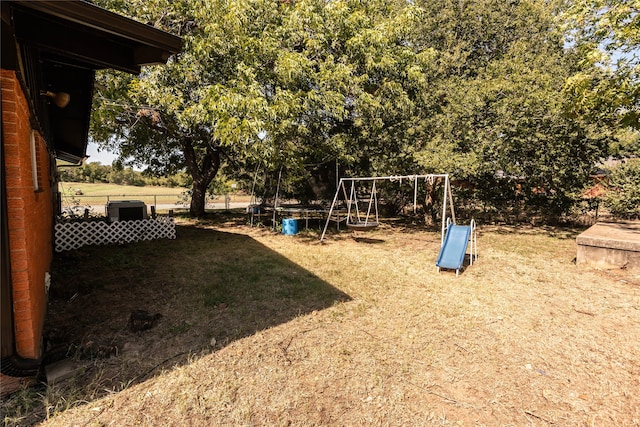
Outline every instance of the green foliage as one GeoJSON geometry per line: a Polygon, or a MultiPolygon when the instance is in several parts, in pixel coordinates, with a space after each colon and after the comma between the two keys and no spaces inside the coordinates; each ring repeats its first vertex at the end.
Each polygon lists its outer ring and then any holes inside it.
{"type": "Polygon", "coordinates": [[[611,212],[615,216],[622,218],[629,219],[640,218],[640,159],[629,159],[619,165],[609,170],[606,192],[604,196],[604,201],[605,205],[611,212]]]}
{"type": "Polygon", "coordinates": [[[564,48],[563,34],[557,26],[553,6],[545,3],[528,1],[508,2],[480,1],[461,3],[444,1],[424,3],[433,18],[426,21],[424,32],[437,49],[440,71],[431,91],[438,101],[425,117],[421,149],[415,150],[414,158],[427,170],[449,172],[459,179],[468,180],[481,190],[477,193],[486,202],[504,209],[504,203],[522,203],[544,207],[549,215],[555,216],[567,210],[573,201],[573,189],[584,184],[593,165],[606,151],[606,128],[595,132],[577,117],[567,113],[572,109],[572,100],[565,95],[565,83],[576,66],[576,57],[564,48]],[[445,16],[439,16],[437,10],[447,10],[445,16]]]}
{"type": "Polygon", "coordinates": [[[640,8],[637,0],[574,0],[563,17],[570,32],[571,40],[579,45],[581,49],[588,49],[593,57],[597,57],[603,60],[610,60],[605,56],[616,53],[629,54],[618,58],[620,62],[632,65],[637,64],[640,59],[637,55],[636,49],[640,44],[640,16],[638,12],[640,8]]]}
{"type": "MultiPolygon", "coordinates": [[[[608,1],[618,9],[602,9],[603,0],[585,0],[566,5],[559,2],[476,0],[465,2],[450,0],[297,1],[253,0],[231,1],[223,0],[99,0],[100,4],[183,36],[185,49],[163,66],[146,67],[138,78],[115,73],[100,73],[92,131],[93,138],[117,151],[123,161],[148,166],[148,173],[164,175],[187,169],[192,185],[191,215],[203,215],[206,190],[219,173],[250,186],[256,169],[264,170],[269,182],[277,182],[278,171],[283,171],[282,194],[303,198],[328,198],[335,187],[336,166],[341,176],[384,175],[447,172],[482,189],[476,193],[490,203],[521,203],[537,205],[553,216],[567,211],[596,161],[614,149],[623,154],[638,144],[619,131],[637,123],[637,69],[632,61],[619,61],[615,70],[602,67],[592,46],[608,39],[616,49],[637,46],[636,33],[620,24],[636,24],[636,15],[627,13],[630,0],[608,1]],[[595,29],[611,11],[614,31],[606,34],[595,29]],[[575,43],[568,49],[564,37],[572,31],[575,43]]],[[[267,184],[264,189],[275,193],[275,185],[267,184]]]]}
{"type": "Polygon", "coordinates": [[[619,158],[624,157],[630,157],[637,156],[640,151],[640,130],[633,130],[630,128],[625,128],[617,130],[615,140],[609,147],[611,155],[619,158]]]}
{"type": "Polygon", "coordinates": [[[97,183],[101,182],[105,183],[109,182],[109,175],[111,171],[111,166],[103,165],[98,162],[84,164],[78,167],[74,166],[59,166],[58,169],[60,180],[66,182],[78,182],[97,183]]]}
{"type": "Polygon", "coordinates": [[[571,43],[585,68],[577,72],[573,82],[576,107],[596,121],[606,120],[615,127],[640,129],[640,56],[638,52],[640,45],[640,5],[637,0],[580,0],[570,2],[567,11],[561,16],[571,43]]]}

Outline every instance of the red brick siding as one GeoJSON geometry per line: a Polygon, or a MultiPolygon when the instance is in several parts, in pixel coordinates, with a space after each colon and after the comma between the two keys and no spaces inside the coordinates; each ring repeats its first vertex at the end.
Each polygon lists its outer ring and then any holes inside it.
{"type": "Polygon", "coordinates": [[[35,359],[41,357],[41,339],[46,307],[45,275],[50,269],[53,251],[53,211],[51,185],[48,179],[51,166],[51,157],[44,141],[38,133],[35,134],[38,153],[37,160],[41,175],[41,191],[35,192],[32,171],[30,114],[28,104],[14,71],[1,70],[3,136],[5,145],[4,159],[6,174],[8,220],[14,306],[14,316],[17,352],[22,357],[35,359]]]}

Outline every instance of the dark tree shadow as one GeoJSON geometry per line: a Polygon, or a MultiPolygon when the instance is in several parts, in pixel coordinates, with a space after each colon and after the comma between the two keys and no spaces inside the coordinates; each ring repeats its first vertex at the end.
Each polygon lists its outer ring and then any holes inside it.
{"type": "Polygon", "coordinates": [[[356,242],[366,244],[381,244],[385,242],[385,240],[368,237],[363,237],[358,235],[354,235],[353,238],[356,242]]]}
{"type": "Polygon", "coordinates": [[[79,378],[74,379],[75,387],[80,387],[83,380],[95,382],[95,369],[101,369],[105,383],[100,386],[107,391],[119,385],[141,382],[168,366],[185,363],[195,357],[218,350],[239,339],[287,322],[295,318],[351,299],[347,295],[298,265],[248,236],[191,226],[177,226],[177,240],[160,240],[117,246],[86,247],[76,251],[58,254],[55,258],[48,317],[45,327],[47,345],[46,364],[65,357],[87,367],[79,378]],[[132,328],[131,315],[135,310],[142,310],[152,316],[158,315],[147,330],[132,328]]]}

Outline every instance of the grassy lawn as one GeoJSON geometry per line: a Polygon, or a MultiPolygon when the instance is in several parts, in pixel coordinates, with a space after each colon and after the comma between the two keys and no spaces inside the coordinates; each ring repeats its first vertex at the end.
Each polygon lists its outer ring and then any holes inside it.
{"type": "Polygon", "coordinates": [[[51,347],[71,357],[80,368],[73,377],[52,386],[27,389],[3,403],[5,425],[26,425],[44,419],[43,426],[102,425],[299,425],[616,426],[638,425],[640,417],[640,275],[622,270],[598,271],[575,266],[577,230],[557,228],[478,227],[479,261],[456,277],[454,272],[437,272],[435,266],[440,240],[440,233],[409,225],[384,225],[367,235],[333,234],[321,245],[316,231],[304,231],[296,236],[282,236],[262,227],[248,228],[245,217],[219,214],[207,221],[179,221],[177,239],[108,247],[93,247],[57,256],[47,328],[51,347]],[[162,315],[151,329],[133,332],[128,325],[133,309],[162,315]]]}

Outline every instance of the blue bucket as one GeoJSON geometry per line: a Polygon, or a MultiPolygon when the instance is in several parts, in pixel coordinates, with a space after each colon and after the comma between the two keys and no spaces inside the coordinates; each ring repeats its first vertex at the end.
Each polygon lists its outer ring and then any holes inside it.
{"type": "Polygon", "coordinates": [[[298,232],[298,226],[297,219],[293,218],[286,218],[282,220],[282,234],[287,235],[296,235],[298,232]]]}

